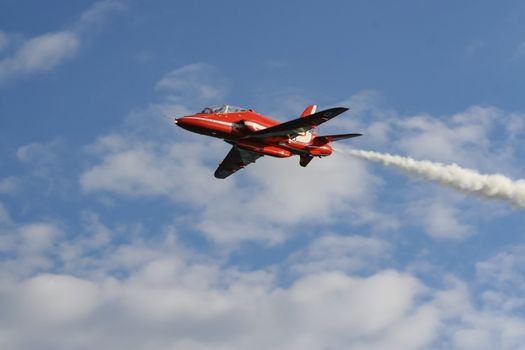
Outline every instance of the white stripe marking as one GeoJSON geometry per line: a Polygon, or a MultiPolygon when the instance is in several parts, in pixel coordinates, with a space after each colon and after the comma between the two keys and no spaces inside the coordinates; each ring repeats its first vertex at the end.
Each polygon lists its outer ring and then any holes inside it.
{"type": "Polygon", "coordinates": [[[220,121],[206,118],[198,117],[186,117],[184,118],[190,119],[206,121],[215,123],[223,125],[229,126],[231,127],[233,123],[229,122],[220,121]]]}

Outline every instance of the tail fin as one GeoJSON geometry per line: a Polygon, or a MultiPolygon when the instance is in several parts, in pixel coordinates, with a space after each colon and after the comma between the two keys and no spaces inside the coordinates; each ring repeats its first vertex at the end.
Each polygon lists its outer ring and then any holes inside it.
{"type": "Polygon", "coordinates": [[[354,133],[352,134],[347,134],[331,135],[319,136],[315,137],[315,138],[314,142],[319,143],[327,143],[333,141],[335,141],[361,136],[363,135],[358,133],[354,133]]]}
{"type": "Polygon", "coordinates": [[[301,118],[316,113],[317,109],[317,105],[309,105],[300,116],[301,118]]]}

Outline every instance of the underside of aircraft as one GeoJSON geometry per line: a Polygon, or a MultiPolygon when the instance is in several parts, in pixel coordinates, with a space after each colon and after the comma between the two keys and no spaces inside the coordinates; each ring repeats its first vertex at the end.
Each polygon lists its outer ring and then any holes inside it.
{"type": "Polygon", "coordinates": [[[282,123],[257,113],[253,110],[225,105],[218,107],[208,107],[199,113],[175,119],[176,125],[193,132],[222,139],[233,146],[215,172],[215,177],[223,179],[254,162],[259,158],[265,155],[275,157],[284,158],[296,155],[300,157],[299,165],[306,167],[314,157],[324,157],[332,154],[331,142],[361,136],[361,134],[356,133],[332,135],[318,135],[315,129],[321,124],[345,112],[349,109],[341,106],[317,112],[317,105],[311,105],[306,108],[299,118],[282,123]]]}

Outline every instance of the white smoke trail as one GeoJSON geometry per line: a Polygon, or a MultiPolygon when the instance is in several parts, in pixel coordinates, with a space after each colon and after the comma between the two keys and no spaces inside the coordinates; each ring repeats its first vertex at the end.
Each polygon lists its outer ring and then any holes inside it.
{"type": "Polygon", "coordinates": [[[375,162],[379,162],[387,166],[392,166],[410,175],[418,177],[423,179],[435,181],[448,187],[453,188],[468,193],[473,193],[488,198],[499,199],[506,200],[516,207],[525,207],[525,180],[514,180],[499,174],[491,175],[481,174],[474,170],[460,167],[456,164],[448,165],[436,162],[415,160],[411,158],[369,151],[359,150],[339,150],[359,158],[366,159],[375,162]]]}

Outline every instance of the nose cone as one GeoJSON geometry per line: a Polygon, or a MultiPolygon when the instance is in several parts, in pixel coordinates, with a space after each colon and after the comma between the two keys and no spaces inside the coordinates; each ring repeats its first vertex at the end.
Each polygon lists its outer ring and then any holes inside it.
{"type": "Polygon", "coordinates": [[[180,127],[187,130],[195,132],[200,129],[203,122],[200,118],[193,115],[190,115],[175,119],[175,124],[180,127]]]}
{"type": "Polygon", "coordinates": [[[182,117],[174,119],[174,123],[178,126],[184,128],[188,125],[188,121],[186,117],[182,117]]]}

